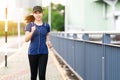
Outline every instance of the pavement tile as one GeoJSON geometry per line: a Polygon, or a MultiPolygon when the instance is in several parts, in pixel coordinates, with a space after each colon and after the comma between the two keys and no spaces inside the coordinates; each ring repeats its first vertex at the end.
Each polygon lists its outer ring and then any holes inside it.
{"type": "MultiPolygon", "coordinates": [[[[4,67],[4,62],[0,64],[0,80],[30,80],[30,73],[29,69],[28,56],[27,54],[28,46],[29,43],[23,43],[23,44],[20,49],[19,49],[13,54],[9,57],[8,58],[8,63],[7,67],[4,67]]],[[[55,64],[51,54],[51,50],[49,54],[47,69],[46,75],[46,79],[49,80],[63,80],[63,79],[55,64]]]]}

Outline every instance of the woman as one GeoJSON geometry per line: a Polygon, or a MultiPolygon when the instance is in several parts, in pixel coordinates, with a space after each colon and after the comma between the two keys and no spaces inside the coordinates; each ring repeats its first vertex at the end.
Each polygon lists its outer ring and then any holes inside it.
{"type": "Polygon", "coordinates": [[[45,77],[46,73],[46,69],[48,58],[48,50],[47,45],[50,49],[52,46],[52,44],[50,42],[49,31],[50,33],[50,27],[47,23],[43,23],[42,19],[43,13],[42,7],[40,6],[34,6],[33,9],[33,16],[31,15],[25,19],[27,23],[28,22],[29,22],[26,27],[25,32],[26,30],[25,35],[25,40],[26,42],[30,41],[30,43],[28,51],[28,57],[30,66],[31,76],[31,80],[36,80],[37,78],[37,74],[39,71],[39,80],[46,80],[45,77]]]}

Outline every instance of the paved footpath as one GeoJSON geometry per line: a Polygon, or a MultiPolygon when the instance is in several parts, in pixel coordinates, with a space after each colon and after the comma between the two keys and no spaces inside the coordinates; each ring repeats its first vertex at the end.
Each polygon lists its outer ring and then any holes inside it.
{"type": "MultiPolygon", "coordinates": [[[[27,52],[28,47],[29,43],[26,43],[24,42],[20,49],[15,52],[14,54],[9,57],[8,58],[8,62],[7,67],[3,66],[5,65],[3,61],[0,65],[0,80],[30,80],[30,75],[29,66],[27,52]]],[[[47,70],[46,80],[63,80],[63,79],[55,64],[53,57],[52,52],[53,51],[49,50],[49,56],[47,70]]]]}

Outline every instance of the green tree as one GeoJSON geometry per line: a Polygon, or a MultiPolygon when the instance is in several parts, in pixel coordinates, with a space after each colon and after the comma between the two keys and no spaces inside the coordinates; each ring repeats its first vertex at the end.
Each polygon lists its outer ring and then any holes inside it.
{"type": "Polygon", "coordinates": [[[60,4],[55,5],[55,4],[52,3],[51,6],[52,9],[51,14],[51,20],[52,24],[51,22],[52,30],[60,31],[64,31],[64,6],[60,4]]]}
{"type": "MultiPolygon", "coordinates": [[[[7,30],[8,33],[8,36],[13,35],[13,36],[18,34],[17,23],[12,21],[8,21],[8,26],[7,24],[8,28],[8,32],[7,30]]],[[[4,36],[5,34],[5,21],[0,21],[0,36],[4,36]]],[[[20,25],[20,30],[21,34],[24,34],[25,30],[24,32],[25,27],[25,23],[21,22],[20,25]]]]}
{"type": "MultiPolygon", "coordinates": [[[[51,3],[51,29],[57,31],[64,31],[64,9],[65,7],[63,5],[59,4],[55,4],[51,3]]],[[[48,22],[48,5],[47,7],[43,7],[43,16],[44,14],[43,18],[43,22],[48,22]]],[[[28,8],[27,10],[29,15],[32,11],[32,8],[28,8]]]]}
{"type": "Polygon", "coordinates": [[[43,10],[43,22],[48,22],[48,7],[44,7],[43,10]]]}

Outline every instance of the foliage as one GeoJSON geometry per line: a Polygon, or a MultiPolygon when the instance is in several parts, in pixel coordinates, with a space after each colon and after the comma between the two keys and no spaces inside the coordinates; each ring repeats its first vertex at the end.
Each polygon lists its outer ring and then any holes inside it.
{"type": "MultiPolygon", "coordinates": [[[[12,21],[8,21],[8,29],[7,33],[8,31],[8,36],[11,35],[17,35],[18,31],[17,27],[18,29],[17,24],[17,23],[12,21]]],[[[0,36],[4,36],[5,34],[5,22],[4,21],[0,21],[0,36]]],[[[21,22],[20,25],[20,30],[21,34],[24,34],[25,24],[21,22]]]]}
{"type": "Polygon", "coordinates": [[[43,10],[43,22],[48,22],[48,7],[44,7],[43,10]]]}
{"type": "MultiPolygon", "coordinates": [[[[63,5],[59,4],[55,4],[51,3],[51,29],[57,31],[64,31],[64,11],[65,13],[64,9],[65,7],[63,5]]],[[[43,18],[43,22],[48,22],[48,5],[47,7],[43,7],[43,16],[44,14],[43,18]]],[[[28,10],[28,14],[30,14],[32,11],[32,9],[30,8],[26,9],[28,10]]]]}
{"type": "MultiPolygon", "coordinates": [[[[51,29],[57,31],[64,31],[64,6],[60,4],[55,4],[51,3],[51,29]]],[[[17,30],[17,23],[12,21],[8,21],[8,36],[11,35],[17,35],[18,31],[17,30]]],[[[5,30],[4,26],[5,28],[5,22],[4,21],[0,21],[0,36],[4,36],[5,35],[5,31],[3,30],[5,30]]],[[[43,13],[44,17],[43,15],[43,21],[46,22],[48,22],[48,7],[44,7],[43,10],[44,15],[43,13]]],[[[25,23],[21,22],[20,25],[20,30],[21,34],[24,34],[25,30],[24,32],[25,27],[25,23]]],[[[27,10],[29,15],[32,11],[32,8],[28,8],[27,10]]]]}
{"type": "Polygon", "coordinates": [[[64,6],[60,4],[58,4],[56,5],[52,3],[51,6],[52,10],[51,13],[52,17],[51,15],[51,21],[52,23],[51,22],[52,28],[52,30],[60,31],[64,31],[64,6]]]}

